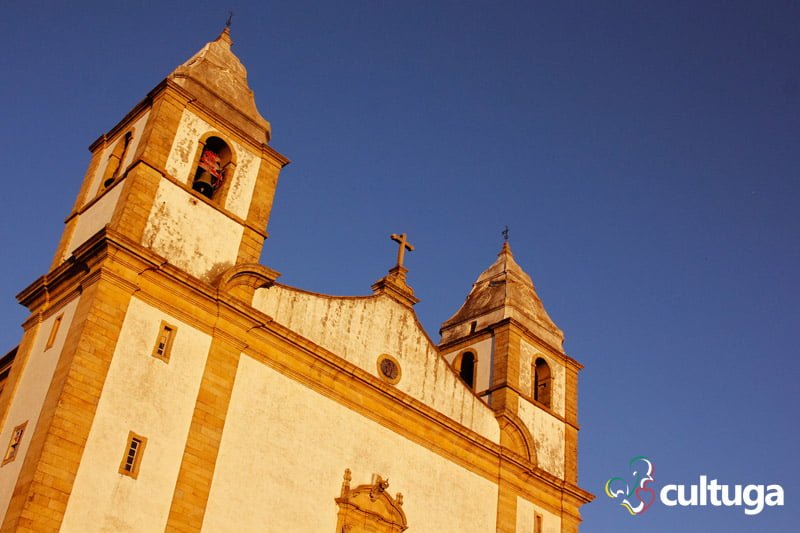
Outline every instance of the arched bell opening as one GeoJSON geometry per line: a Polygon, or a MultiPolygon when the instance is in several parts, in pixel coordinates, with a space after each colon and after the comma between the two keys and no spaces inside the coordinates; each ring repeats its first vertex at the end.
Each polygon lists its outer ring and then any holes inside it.
{"type": "Polygon", "coordinates": [[[534,373],[533,396],[535,400],[549,408],[551,405],[551,371],[546,361],[541,357],[536,359],[534,366],[534,373]]]}
{"type": "Polygon", "coordinates": [[[109,155],[105,170],[104,171],[101,192],[111,186],[117,179],[123,163],[128,151],[132,138],[132,132],[128,131],[124,135],[116,144],[109,155]]]}
{"type": "Polygon", "coordinates": [[[470,351],[465,351],[458,356],[455,362],[455,366],[459,376],[470,389],[474,391],[475,389],[477,359],[474,352],[470,351]]]}
{"type": "Polygon", "coordinates": [[[213,199],[229,177],[234,166],[233,159],[233,152],[226,142],[215,135],[207,138],[204,142],[200,141],[200,155],[193,179],[192,188],[209,199],[213,199]]]}

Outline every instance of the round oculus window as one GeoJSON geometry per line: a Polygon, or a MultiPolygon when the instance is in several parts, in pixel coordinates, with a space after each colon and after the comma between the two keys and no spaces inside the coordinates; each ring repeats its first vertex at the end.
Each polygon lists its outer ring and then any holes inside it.
{"type": "Polygon", "coordinates": [[[384,354],[378,357],[377,366],[380,377],[391,384],[395,384],[400,381],[401,373],[400,365],[394,357],[384,354]]]}

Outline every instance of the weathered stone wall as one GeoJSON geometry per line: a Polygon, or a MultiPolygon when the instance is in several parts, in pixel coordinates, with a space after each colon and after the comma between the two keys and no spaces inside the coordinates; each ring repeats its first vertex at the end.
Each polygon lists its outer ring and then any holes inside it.
{"type": "Polygon", "coordinates": [[[539,467],[560,478],[564,479],[565,439],[565,424],[560,420],[539,406],[520,397],[518,409],[518,415],[527,426],[535,442],[536,456],[539,467]]]}
{"type": "Polygon", "coordinates": [[[235,263],[243,232],[243,226],[180,187],[167,180],[162,179],[159,184],[155,200],[146,225],[143,238],[143,245],[163,256],[170,263],[188,272],[194,276],[210,282],[235,263]]]}
{"type": "Polygon", "coordinates": [[[221,133],[209,123],[187,109],[184,108],[166,165],[166,172],[179,181],[190,186],[194,175],[198,145],[198,141],[210,134],[214,134],[222,138],[232,148],[236,165],[235,172],[229,177],[232,181],[227,196],[222,203],[223,207],[242,219],[247,218],[259,170],[261,159],[249,151],[245,147],[228,136],[221,133]]]}
{"type": "Polygon", "coordinates": [[[377,296],[352,298],[324,296],[277,285],[256,291],[252,305],[283,325],[378,377],[377,358],[384,353],[396,358],[401,367],[402,377],[395,387],[494,442],[499,442],[499,428],[493,412],[466,387],[439,355],[419,324],[413,311],[387,296],[377,296]]]}

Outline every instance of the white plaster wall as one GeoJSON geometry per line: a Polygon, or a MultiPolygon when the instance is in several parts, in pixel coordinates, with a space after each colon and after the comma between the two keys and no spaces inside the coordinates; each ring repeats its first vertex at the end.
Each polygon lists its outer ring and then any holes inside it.
{"type": "Polygon", "coordinates": [[[203,524],[203,531],[321,533],[335,531],[338,508],[333,498],[339,497],[344,470],[350,467],[353,477],[350,487],[369,482],[372,472],[390,480],[389,494],[403,493],[409,533],[478,532],[495,531],[497,492],[496,485],[302,385],[243,354],[237,372],[203,524]]]}
{"type": "Polygon", "coordinates": [[[488,389],[491,383],[492,363],[492,355],[493,339],[489,338],[442,355],[451,365],[458,354],[470,349],[476,354],[478,361],[478,365],[475,390],[479,393],[488,389]]]}
{"type": "Polygon", "coordinates": [[[124,159],[120,163],[120,172],[124,171],[132,162],[140,141],[150,113],[149,108],[128,129],[121,130],[115,139],[109,142],[100,155],[100,161],[96,169],[92,178],[92,183],[87,197],[87,201],[91,201],[97,194],[101,186],[102,178],[108,163],[108,158],[118,142],[121,140],[128,131],[132,131],[132,138],[124,159]]]}
{"type": "Polygon", "coordinates": [[[191,177],[191,172],[199,141],[207,132],[215,130],[212,126],[188,110],[184,108],[165,168],[167,173],[181,182],[188,184],[191,177]]]}
{"type": "Polygon", "coordinates": [[[180,187],[162,178],[157,191],[156,197],[147,222],[142,243],[164,257],[171,263],[196,277],[210,281],[235,263],[243,232],[242,226],[180,187]]]}
{"type": "Polygon", "coordinates": [[[110,222],[122,191],[123,186],[117,186],[107,193],[88,209],[79,215],[75,229],[71,237],[69,246],[65,248],[64,256],[61,260],[66,260],[72,253],[79,246],[110,222]]]}
{"type": "Polygon", "coordinates": [[[23,463],[47,393],[79,300],[78,297],[66,304],[63,308],[47,319],[40,325],[26,365],[23,370],[0,435],[0,461],[4,458],[14,428],[28,420],[15,460],[0,468],[0,516],[5,516],[19,473],[23,463]],[[45,350],[55,319],[63,314],[53,345],[49,349],[45,350]]]}
{"type": "Polygon", "coordinates": [[[540,533],[560,533],[561,529],[561,521],[560,516],[551,513],[536,506],[531,502],[519,496],[517,498],[517,522],[516,533],[534,533],[534,519],[536,512],[542,516],[542,529],[540,533]]]}
{"type": "Polygon", "coordinates": [[[540,357],[544,359],[549,366],[551,373],[551,409],[563,417],[565,413],[565,370],[562,362],[555,359],[522,340],[520,354],[520,382],[522,389],[533,398],[533,377],[532,366],[534,361],[540,357]]]}
{"type": "Polygon", "coordinates": [[[531,433],[535,443],[536,455],[539,467],[560,478],[564,479],[565,441],[565,434],[564,423],[542,408],[520,397],[518,409],[518,415],[526,425],[531,433]]]}
{"type": "Polygon", "coordinates": [[[89,523],[92,531],[125,532],[164,531],[205,363],[211,340],[209,336],[133,297],[124,322],[67,506],[61,531],[85,533],[89,523]],[[126,452],[129,430],[148,438],[141,462],[137,480],[118,472],[121,461],[126,452]],[[162,319],[177,327],[168,364],[151,356],[162,319]]]}
{"type": "Polygon", "coordinates": [[[179,181],[188,184],[194,173],[193,165],[197,150],[199,140],[208,133],[214,133],[227,142],[235,153],[236,167],[228,195],[225,201],[225,207],[236,215],[243,219],[247,217],[261,161],[260,157],[248,151],[240,144],[221,133],[210,124],[186,108],[182,114],[166,165],[166,172],[179,181]]]}
{"type": "Polygon", "coordinates": [[[225,200],[225,207],[230,211],[242,219],[246,219],[248,214],[261,162],[261,159],[248,151],[241,145],[233,140],[228,140],[238,156],[236,169],[232,177],[232,182],[225,200]]]}
{"type": "Polygon", "coordinates": [[[499,426],[491,409],[471,393],[439,355],[420,327],[412,310],[385,296],[353,298],[323,296],[276,285],[270,288],[257,290],[252,305],[269,315],[281,324],[378,377],[377,360],[380,354],[386,353],[396,358],[401,366],[402,376],[396,387],[445,415],[495,442],[499,442],[499,426]]]}

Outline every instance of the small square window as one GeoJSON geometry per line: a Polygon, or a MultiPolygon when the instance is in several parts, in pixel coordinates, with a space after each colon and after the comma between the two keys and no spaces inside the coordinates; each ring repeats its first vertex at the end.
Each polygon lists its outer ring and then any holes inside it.
{"type": "Polygon", "coordinates": [[[28,422],[26,420],[25,422],[15,427],[12,433],[8,447],[3,459],[2,465],[12,462],[16,457],[21,444],[25,429],[28,422]]]}
{"type": "Polygon", "coordinates": [[[131,431],[128,436],[127,446],[120,465],[119,472],[121,474],[129,476],[135,479],[137,478],[141,461],[145,448],[147,440],[146,438],[131,431]]]}
{"type": "Polygon", "coordinates": [[[152,356],[167,362],[169,361],[172,346],[175,335],[177,331],[175,327],[162,321],[160,327],[154,348],[152,354],[152,356]]]}
{"type": "Polygon", "coordinates": [[[62,314],[56,317],[53,323],[46,343],[45,350],[50,349],[53,345],[55,341],[63,316],[62,314]]]}

